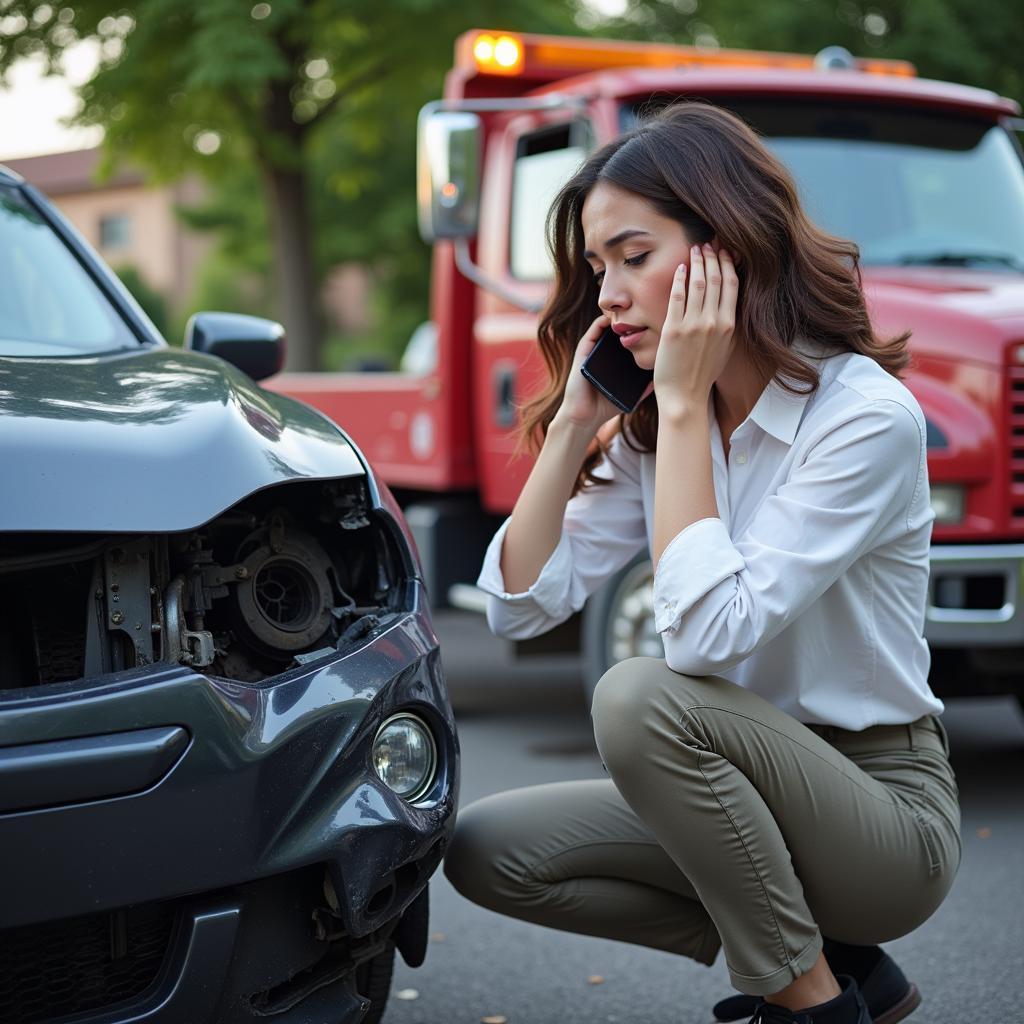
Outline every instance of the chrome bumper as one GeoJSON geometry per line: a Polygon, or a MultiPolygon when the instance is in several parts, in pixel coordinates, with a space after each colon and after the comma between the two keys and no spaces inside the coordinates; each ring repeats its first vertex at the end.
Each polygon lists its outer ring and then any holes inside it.
{"type": "Polygon", "coordinates": [[[932,647],[975,647],[1024,645],[1024,544],[996,544],[992,545],[934,545],[931,550],[931,565],[924,635],[932,647]]]}
{"type": "MultiPolygon", "coordinates": [[[[934,545],[929,556],[931,565],[926,608],[924,635],[932,648],[966,647],[971,648],[1024,646],[1024,544],[998,544],[994,545],[934,545]]],[[[448,600],[453,607],[484,614],[487,606],[487,594],[470,584],[455,584],[449,589],[448,600]]]]}

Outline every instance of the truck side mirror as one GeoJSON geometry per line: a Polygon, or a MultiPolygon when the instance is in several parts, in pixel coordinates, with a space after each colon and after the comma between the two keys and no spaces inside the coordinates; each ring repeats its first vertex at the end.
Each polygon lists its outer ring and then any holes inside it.
{"type": "Polygon", "coordinates": [[[284,363],[285,347],[285,332],[282,325],[267,319],[241,314],[222,312],[199,312],[190,317],[185,329],[184,348],[195,351],[215,355],[234,365],[256,381],[272,376],[280,371],[284,363]]]}
{"type": "Polygon", "coordinates": [[[425,105],[420,112],[418,121],[417,174],[417,197],[420,234],[427,244],[439,239],[470,238],[477,232],[480,183],[481,117],[471,112],[438,110],[438,102],[425,105]]]}

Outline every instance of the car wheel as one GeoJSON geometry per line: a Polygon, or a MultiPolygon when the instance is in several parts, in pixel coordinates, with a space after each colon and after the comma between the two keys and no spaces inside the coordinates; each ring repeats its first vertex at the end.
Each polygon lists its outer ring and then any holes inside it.
{"type": "Polygon", "coordinates": [[[637,656],[664,657],[663,643],[654,626],[653,603],[653,567],[647,554],[643,552],[637,556],[588,599],[583,615],[582,636],[583,660],[583,678],[588,710],[598,681],[610,667],[620,661],[637,656]]]}
{"type": "Polygon", "coordinates": [[[395,957],[395,947],[393,943],[389,943],[385,950],[373,958],[359,965],[356,970],[356,986],[358,993],[370,1002],[370,1007],[360,1024],[378,1024],[384,1013],[390,990],[395,957]]]}

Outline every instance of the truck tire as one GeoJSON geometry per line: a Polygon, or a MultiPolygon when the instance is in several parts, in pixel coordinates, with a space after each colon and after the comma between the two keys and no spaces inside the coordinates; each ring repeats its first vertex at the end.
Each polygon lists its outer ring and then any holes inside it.
{"type": "Polygon", "coordinates": [[[598,681],[611,666],[619,661],[638,656],[664,657],[663,644],[654,627],[652,591],[653,567],[646,552],[641,552],[588,599],[583,615],[582,633],[583,681],[588,711],[598,681]]]}
{"type": "Polygon", "coordinates": [[[361,1024],[379,1024],[385,1010],[390,990],[395,956],[395,946],[390,942],[385,950],[356,968],[356,986],[358,993],[370,1002],[370,1008],[362,1019],[361,1024]]]}

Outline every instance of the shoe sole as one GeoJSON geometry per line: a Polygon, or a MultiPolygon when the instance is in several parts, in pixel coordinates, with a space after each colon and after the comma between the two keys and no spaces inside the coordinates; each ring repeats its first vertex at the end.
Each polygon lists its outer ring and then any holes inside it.
{"type": "Polygon", "coordinates": [[[896,1024],[911,1014],[922,1002],[922,998],[915,984],[911,983],[908,992],[898,1003],[889,1008],[880,1016],[873,1019],[873,1024],[896,1024]]]}
{"type": "MultiPolygon", "coordinates": [[[[886,1009],[880,1016],[871,1018],[873,1024],[897,1024],[911,1014],[922,1002],[921,994],[915,984],[910,983],[905,995],[896,1003],[886,1009]]],[[[733,1017],[725,1018],[714,1016],[715,1024],[730,1024],[744,1019],[749,1013],[745,1012],[739,1017],[733,1017]]]]}

